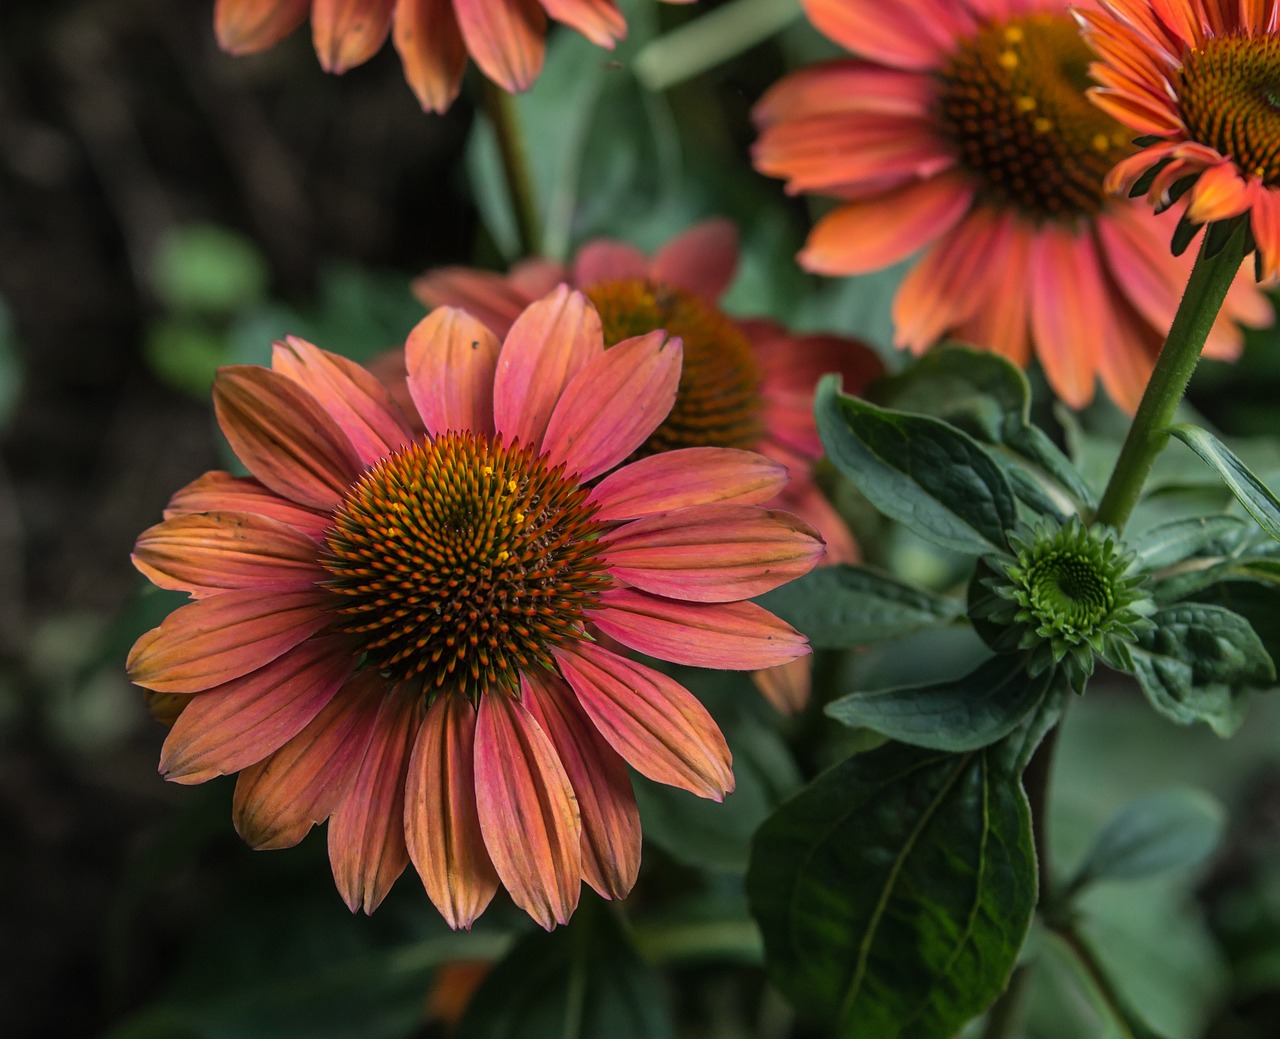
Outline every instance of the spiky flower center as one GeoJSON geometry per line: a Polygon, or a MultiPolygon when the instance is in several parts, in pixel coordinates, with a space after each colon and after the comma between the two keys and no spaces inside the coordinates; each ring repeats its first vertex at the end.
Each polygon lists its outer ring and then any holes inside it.
{"type": "Polygon", "coordinates": [[[336,511],[321,562],[333,576],[327,583],[335,596],[334,610],[346,618],[343,630],[358,636],[367,665],[398,681],[420,681],[427,696],[454,690],[475,699],[488,689],[516,690],[520,671],[552,667],[551,648],[581,635],[582,614],[611,582],[598,545],[605,525],[594,519],[597,507],[589,501],[589,490],[524,447],[468,432],[451,432],[416,443],[382,460],[362,476],[336,511]]]}
{"type": "Polygon", "coordinates": [[[1246,174],[1253,174],[1271,186],[1280,183],[1280,40],[1271,35],[1257,36],[1232,35],[1207,39],[1202,46],[1188,52],[1173,84],[1181,105],[1181,112],[1191,139],[1212,147],[1235,162],[1246,174]]]}
{"type": "Polygon", "coordinates": [[[754,448],[762,433],[761,379],[752,345],[729,318],[693,294],[639,279],[626,279],[587,286],[584,290],[601,315],[605,345],[611,346],[627,338],[661,328],[683,340],[683,364],[675,404],[666,419],[638,451],[638,457],[690,446],[754,448]]]}
{"type": "Polygon", "coordinates": [[[1051,547],[1046,551],[1031,556],[1026,567],[1025,582],[1029,606],[1038,617],[1063,633],[1090,633],[1109,617],[1115,605],[1115,591],[1111,577],[1097,559],[1068,548],[1051,547]]]}
{"type": "Polygon", "coordinates": [[[1015,207],[1035,220],[1067,221],[1099,212],[1107,202],[1101,185],[1108,170],[1131,149],[1129,132],[1087,100],[1088,68],[1092,56],[1069,15],[1040,13],[984,25],[975,35],[961,42],[941,71],[936,116],[953,140],[963,166],[980,181],[980,198],[1002,207],[1015,207]]]}

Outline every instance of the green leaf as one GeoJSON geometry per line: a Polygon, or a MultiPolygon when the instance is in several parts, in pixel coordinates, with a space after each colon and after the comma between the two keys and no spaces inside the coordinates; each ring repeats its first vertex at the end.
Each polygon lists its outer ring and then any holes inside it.
{"type": "Polygon", "coordinates": [[[914,746],[954,752],[974,750],[987,746],[1009,734],[1037,705],[1052,685],[1054,674],[1051,668],[1034,677],[1028,676],[1016,657],[998,654],[980,665],[976,670],[954,681],[849,694],[827,705],[825,713],[850,727],[865,727],[914,746]]]}
{"type": "Polygon", "coordinates": [[[1189,869],[1204,861],[1218,846],[1225,825],[1226,813],[1221,803],[1205,792],[1189,788],[1180,788],[1154,792],[1129,803],[1101,830],[1068,887],[1074,892],[1097,880],[1133,879],[1151,876],[1178,869],[1189,869]]]}
{"type": "Polygon", "coordinates": [[[268,277],[267,264],[255,245],[245,236],[215,225],[189,224],[172,227],[159,241],[151,273],[151,288],[168,309],[189,314],[225,316],[265,299],[268,277]]]}
{"type": "Polygon", "coordinates": [[[749,900],[764,937],[768,975],[798,1008],[835,1028],[835,1035],[854,1039],[948,1039],[992,1001],[1004,987],[1028,929],[1036,896],[1036,867],[1027,802],[1015,775],[998,768],[998,755],[988,750],[957,756],[892,744],[847,760],[824,773],[769,818],[756,836],[747,883],[749,900]]]}
{"type": "Polygon", "coordinates": [[[1016,503],[1007,479],[983,447],[968,435],[940,420],[878,408],[840,392],[838,376],[826,376],[819,385],[815,402],[816,421],[829,458],[882,513],[900,522],[924,538],[954,551],[976,554],[1007,548],[1005,532],[1017,522],[1016,503]]]}
{"type": "Polygon", "coordinates": [[[1222,555],[1238,543],[1247,529],[1246,522],[1238,517],[1226,515],[1212,515],[1178,519],[1160,524],[1144,533],[1134,544],[1138,562],[1143,570],[1153,570],[1176,565],[1193,557],[1222,555]]]}
{"type": "Polygon", "coordinates": [[[812,570],[806,575],[758,598],[757,602],[804,633],[816,648],[849,648],[954,622],[964,611],[963,603],[958,600],[933,594],[861,566],[838,564],[812,570]]]}
{"type": "Polygon", "coordinates": [[[1230,735],[1239,726],[1244,711],[1240,696],[1246,689],[1265,686],[1275,679],[1275,667],[1261,640],[1246,619],[1228,609],[1214,605],[1186,602],[1159,608],[1150,618],[1155,627],[1140,633],[1138,643],[1131,648],[1134,673],[1152,705],[1165,716],[1184,725],[1204,720],[1220,736],[1230,735]]]}
{"type": "Polygon", "coordinates": [[[458,1029],[455,1039],[597,1039],[674,1039],[675,1034],[658,975],[632,949],[613,917],[596,903],[581,905],[569,926],[548,933],[534,932],[519,942],[509,955],[494,967],[471,1000],[458,1029]]]}
{"type": "Polygon", "coordinates": [[[1244,464],[1240,459],[1217,438],[1202,428],[1187,423],[1170,427],[1169,432],[1195,451],[1219,476],[1253,518],[1272,538],[1280,540],[1280,501],[1244,464]]]}

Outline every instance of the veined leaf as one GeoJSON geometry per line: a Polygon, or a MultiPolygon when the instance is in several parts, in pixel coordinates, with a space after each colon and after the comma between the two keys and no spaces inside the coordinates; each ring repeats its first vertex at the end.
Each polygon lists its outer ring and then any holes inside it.
{"type": "Polygon", "coordinates": [[[1223,481],[1248,512],[1273,539],[1280,540],[1280,501],[1244,464],[1226,445],[1206,430],[1189,424],[1172,426],[1168,431],[1188,446],[1216,471],[1223,481]]]}

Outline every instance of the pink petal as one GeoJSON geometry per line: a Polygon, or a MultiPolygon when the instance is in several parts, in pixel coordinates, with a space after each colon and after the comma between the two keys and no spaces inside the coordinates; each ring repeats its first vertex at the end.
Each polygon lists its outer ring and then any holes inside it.
{"type": "Polygon", "coordinates": [[[547,930],[567,922],[578,902],[582,875],[580,815],[577,800],[554,746],[528,710],[516,699],[501,692],[489,692],[481,696],[475,738],[476,799],[482,835],[495,869],[516,904],[547,930]]]}
{"type": "Polygon", "coordinates": [[[817,530],[825,545],[825,553],[822,560],[823,565],[846,562],[857,562],[861,560],[861,554],[846,521],[811,478],[795,479],[773,504],[787,512],[793,513],[817,530]]]}
{"type": "Polygon", "coordinates": [[[433,435],[454,431],[471,430],[484,435],[493,434],[493,384],[499,349],[497,338],[475,318],[453,307],[442,307],[432,312],[413,329],[406,344],[406,360],[409,391],[428,432],[433,435]]]}
{"type": "Polygon", "coordinates": [[[870,272],[896,263],[952,229],[971,208],[976,186],[967,174],[956,172],[935,177],[897,189],[887,194],[844,204],[820,219],[811,232],[798,258],[799,263],[808,270],[821,274],[850,275],[870,272]]]}
{"type": "Polygon", "coordinates": [[[755,452],[727,448],[693,447],[648,456],[615,470],[598,483],[590,497],[601,506],[596,518],[603,521],[628,520],[684,507],[717,503],[760,504],[770,500],[787,484],[787,471],[785,467],[755,452]]]}
{"type": "Polygon", "coordinates": [[[371,466],[412,441],[413,437],[403,415],[387,390],[370,372],[346,358],[317,348],[304,340],[291,336],[283,343],[275,343],[273,351],[273,369],[293,379],[315,399],[346,435],[363,467],[371,466]]]}
{"type": "Polygon", "coordinates": [[[984,235],[986,252],[983,270],[970,289],[970,300],[976,304],[968,317],[958,322],[953,331],[958,336],[999,354],[1022,368],[1028,364],[1031,352],[1029,318],[1031,293],[1027,278],[1030,261],[1030,251],[1038,231],[1013,212],[995,217],[989,237],[984,235]]]}
{"type": "Polygon", "coordinates": [[[1069,407],[1081,408],[1092,398],[1099,359],[1103,351],[1101,337],[1109,330],[1104,323],[1111,309],[1102,280],[1100,262],[1091,240],[1050,224],[1042,227],[1031,248],[1031,324],[1037,355],[1053,390],[1069,407]]]}
{"type": "Polygon", "coordinates": [[[871,57],[887,65],[905,69],[934,70],[940,68],[949,54],[929,30],[928,16],[919,10],[928,5],[853,3],[843,0],[803,0],[804,9],[809,19],[819,32],[851,51],[871,57]]]}
{"type": "Polygon", "coordinates": [[[444,267],[426,272],[412,283],[413,295],[430,308],[447,306],[466,311],[498,336],[505,337],[514,321],[528,305],[545,293],[532,295],[513,283],[513,279],[492,272],[459,267],[444,267]]]}
{"type": "Polygon", "coordinates": [[[278,592],[251,588],[226,591],[185,605],[171,613],[160,626],[138,638],[126,663],[132,682],[160,692],[197,692],[243,676],[269,663],[334,622],[332,593],[324,589],[278,592]]]}
{"type": "Polygon", "coordinates": [[[540,72],[544,56],[546,23],[542,7],[533,0],[454,0],[454,7],[468,51],[486,76],[509,92],[522,91],[530,87],[540,72]]]}
{"type": "Polygon", "coordinates": [[[381,48],[389,32],[395,0],[312,0],[312,27],[314,48],[322,66],[326,71],[340,74],[368,60],[381,48]]]}
{"type": "Polygon", "coordinates": [[[662,660],[697,667],[738,670],[773,667],[809,653],[807,639],[796,630],[761,607],[751,602],[712,603],[689,603],[654,596],[628,588],[615,588],[603,593],[587,617],[591,625],[623,645],[662,660]]]}
{"type": "Polygon", "coordinates": [[[886,68],[880,65],[852,59],[840,59],[792,72],[771,87],[754,107],[752,115],[757,126],[762,127],[815,115],[854,112],[885,112],[925,118],[939,91],[931,77],[886,68]]]}
{"type": "Polygon", "coordinates": [[[311,0],[217,0],[214,9],[214,27],[219,46],[226,52],[236,55],[243,55],[267,49],[277,43],[303,23],[311,7],[311,0]]]}
{"type": "Polygon", "coordinates": [[[362,908],[369,915],[377,908],[410,861],[405,840],[405,795],[407,762],[422,721],[419,692],[398,687],[388,691],[383,683],[382,695],[367,748],[355,776],[329,821],[328,848],[331,866],[338,891],[352,913],[362,908]]]}
{"type": "Polygon", "coordinates": [[[140,534],[132,559],[141,573],[159,587],[186,591],[198,597],[236,588],[256,588],[273,591],[309,589],[328,575],[317,563],[317,545],[311,538],[276,520],[241,512],[214,512],[176,517],[152,527],[140,534]]]}
{"type": "Polygon", "coordinates": [[[568,473],[577,474],[584,482],[612,468],[638,448],[666,418],[673,406],[679,381],[683,350],[679,338],[667,339],[661,330],[619,342],[578,372],[565,389],[551,417],[542,447],[552,464],[564,462],[568,473]]]}
{"type": "Polygon", "coordinates": [[[432,112],[444,112],[458,96],[467,60],[467,52],[456,18],[451,0],[398,0],[395,12],[393,41],[402,63],[406,79],[423,109],[432,112]]]}
{"type": "Polygon", "coordinates": [[[493,899],[499,880],[484,844],[476,804],[474,753],[476,710],[463,696],[440,695],[428,711],[409,761],[406,792],[405,825],[409,854],[429,896],[450,927],[469,929],[493,899]]]}
{"type": "Polygon", "coordinates": [[[655,282],[688,292],[714,305],[729,287],[737,271],[739,238],[737,226],[727,219],[712,219],[701,222],[663,246],[654,257],[649,269],[649,277],[655,282]]]}
{"type": "Polygon", "coordinates": [[[568,384],[577,373],[604,352],[601,322],[597,312],[584,295],[562,284],[546,297],[530,305],[513,324],[502,347],[494,380],[493,407],[495,429],[509,445],[515,440],[539,453],[551,414],[568,384]]]}
{"type": "Polygon", "coordinates": [[[222,471],[211,471],[175,493],[164,512],[165,519],[206,512],[243,512],[274,519],[303,532],[318,540],[332,524],[332,511],[317,511],[281,497],[254,478],[236,477],[222,471]]]}
{"type": "Polygon", "coordinates": [[[175,723],[164,744],[159,768],[168,779],[186,784],[200,783],[222,774],[230,774],[264,759],[294,737],[320,713],[347,679],[356,662],[345,639],[311,639],[246,676],[233,680],[192,698],[175,723]]]}
{"type": "Polygon", "coordinates": [[[215,411],[219,424],[236,455],[262,483],[286,498],[319,509],[335,508],[363,468],[348,439],[315,399],[294,381],[282,374],[256,366],[235,366],[219,369],[213,392],[215,411]]]}
{"type": "Polygon", "coordinates": [[[627,767],[590,722],[569,685],[550,675],[540,675],[536,681],[522,675],[522,701],[551,741],[565,769],[579,805],[582,825],[581,848],[583,879],[605,898],[625,898],[634,885],[641,859],[641,826],[627,767]]]}
{"type": "Polygon", "coordinates": [[[793,715],[804,709],[811,697],[811,679],[812,659],[806,656],[784,664],[753,672],[752,679],[763,696],[780,714],[793,715]]]}
{"type": "Polygon", "coordinates": [[[626,243],[609,239],[596,239],[588,242],[579,249],[573,261],[572,282],[576,287],[589,288],[605,283],[629,280],[642,280],[648,276],[649,260],[640,250],[626,243]]]}
{"type": "Polygon", "coordinates": [[[700,796],[720,801],[734,786],[729,748],[713,718],[689,691],[669,677],[588,642],[577,642],[554,651],[558,664],[592,722],[617,753],[641,774],[658,782],[686,789],[700,796]]]}
{"type": "Polygon", "coordinates": [[[267,758],[242,770],[236,782],[233,810],[235,826],[242,839],[257,850],[295,846],[313,826],[330,816],[343,796],[365,754],[382,694],[382,682],[356,679],[347,682],[304,729],[267,758]]]}
{"type": "Polygon", "coordinates": [[[605,551],[611,575],[642,590],[682,600],[704,602],[727,602],[751,598],[808,572],[823,554],[823,546],[814,530],[794,515],[751,506],[713,505],[692,507],[634,521],[607,535],[605,551]]]}
{"type": "Polygon", "coordinates": [[[573,28],[598,46],[613,49],[615,42],[626,35],[626,21],[622,14],[611,0],[541,0],[542,6],[551,18],[573,28]]]}

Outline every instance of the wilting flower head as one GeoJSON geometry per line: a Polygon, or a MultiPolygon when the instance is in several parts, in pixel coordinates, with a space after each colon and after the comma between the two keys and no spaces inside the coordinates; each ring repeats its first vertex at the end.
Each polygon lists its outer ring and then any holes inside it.
{"type": "Polygon", "coordinates": [[[457,98],[468,55],[473,58],[485,76],[510,92],[528,89],[540,73],[544,55],[547,16],[568,25],[598,45],[610,49],[626,34],[626,21],[612,0],[215,0],[215,31],[221,48],[236,55],[266,50],[300,26],[310,12],[314,47],[324,70],[339,74],[372,58],[391,33],[408,81],[424,109],[442,112],[457,98]]]}
{"type": "Polygon", "coordinates": [[[1144,148],[1118,162],[1105,181],[1109,190],[1125,192],[1151,171],[1148,197],[1163,209],[1185,193],[1185,218],[1196,225],[1249,213],[1261,277],[1280,275],[1280,117],[1276,89],[1280,79],[1280,7],[1275,0],[1169,0],[1157,4],[1144,0],[1100,0],[1097,8],[1078,11],[1087,39],[1102,60],[1090,69],[1102,86],[1091,91],[1095,103],[1144,138],[1144,148]]]}
{"type": "MultiPolygon", "coordinates": [[[[1091,400],[1097,377],[1115,402],[1135,408],[1186,282],[1191,258],[1172,258],[1166,245],[1170,228],[1143,207],[1105,195],[1102,181],[1108,169],[1131,152],[1129,130],[1087,101],[1089,53],[1063,0],[802,0],[816,28],[861,58],[832,61],[789,75],[764,96],[754,113],[762,132],[753,154],[760,171],[787,179],[787,191],[825,193],[842,202],[815,226],[799,259],[804,267],[823,274],[856,274],[884,267],[928,247],[897,293],[893,310],[898,343],[919,352],[950,334],[1025,364],[1034,350],[1056,394],[1073,407],[1091,400]]],[[[1232,357],[1242,339],[1230,317],[1264,324],[1273,318],[1261,294],[1242,284],[1232,290],[1225,316],[1210,335],[1209,356],[1232,357]]]]}
{"type": "Polygon", "coordinates": [[[175,495],[164,521],[138,538],[135,563],[154,583],[194,597],[136,643],[127,664],[133,680],[149,690],[189,697],[163,747],[161,771],[184,784],[239,771],[233,813],[239,833],[256,848],[289,846],[325,818],[336,885],[351,908],[374,909],[410,860],[450,926],[470,926],[501,885],[544,927],[569,919],[583,880],[607,897],[623,897],[634,883],[640,852],[639,822],[627,769],[717,800],[733,787],[728,748],[714,721],[692,694],[664,674],[614,651],[615,645],[686,665],[754,669],[791,661],[809,651],[801,635],[747,599],[810,570],[823,550],[815,532],[796,517],[761,507],[786,480],[782,466],[748,451],[706,448],[667,452],[621,466],[671,410],[682,365],[680,342],[653,331],[604,350],[597,314],[584,297],[563,286],[519,315],[503,343],[466,313],[441,307],[415,328],[406,346],[409,393],[426,435],[418,436],[384,387],[363,368],[297,339],[277,345],[272,367],[222,368],[213,391],[218,421],[250,477],[211,472],[175,495]]]}

